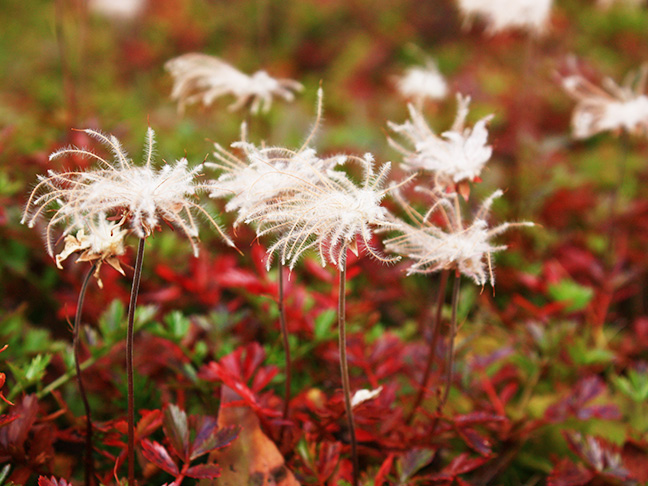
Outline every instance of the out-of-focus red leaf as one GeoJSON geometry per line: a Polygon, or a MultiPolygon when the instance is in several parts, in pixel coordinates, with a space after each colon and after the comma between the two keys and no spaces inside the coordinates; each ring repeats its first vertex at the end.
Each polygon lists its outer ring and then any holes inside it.
{"type": "Polygon", "coordinates": [[[240,431],[240,427],[235,425],[225,427],[219,430],[217,421],[211,417],[203,417],[203,421],[191,448],[190,458],[192,461],[204,454],[227,446],[238,437],[240,431]]]}
{"type": "Polygon", "coordinates": [[[189,431],[187,417],[186,413],[174,404],[170,404],[164,411],[163,428],[165,434],[175,454],[185,462],[186,462],[189,455],[189,431]]]}
{"type": "Polygon", "coordinates": [[[555,466],[547,480],[547,486],[583,486],[590,482],[594,477],[594,473],[588,470],[581,465],[577,465],[567,459],[564,459],[555,466]]]}
{"type": "Polygon", "coordinates": [[[468,446],[483,456],[489,456],[492,452],[490,439],[479,434],[476,430],[469,428],[462,428],[458,430],[459,434],[464,440],[468,446]]]}
{"type": "Polygon", "coordinates": [[[454,477],[460,474],[463,474],[474,470],[484,464],[488,459],[484,457],[471,458],[468,453],[463,453],[456,457],[444,468],[442,472],[454,477]]]}
{"type": "Polygon", "coordinates": [[[185,472],[188,477],[199,479],[214,479],[220,476],[221,472],[220,466],[213,464],[199,464],[201,465],[192,466],[185,472]]]}
{"type": "Polygon", "coordinates": [[[65,479],[57,479],[53,476],[50,478],[44,476],[40,476],[38,480],[38,486],[70,486],[70,482],[69,484],[65,479]]]}
{"type": "Polygon", "coordinates": [[[323,442],[320,447],[317,464],[317,472],[320,483],[326,483],[335,471],[339,464],[341,451],[341,444],[338,442],[323,442]]]}
{"type": "Polygon", "coordinates": [[[625,442],[621,451],[621,455],[624,464],[632,478],[642,483],[648,482],[648,444],[639,442],[631,439],[625,442]]]}
{"type": "Polygon", "coordinates": [[[386,476],[388,475],[392,467],[394,459],[394,454],[389,454],[379,469],[374,479],[374,486],[384,486],[386,476]]]}
{"type": "Polygon", "coordinates": [[[597,376],[590,376],[579,381],[573,389],[572,393],[557,403],[549,407],[546,411],[545,418],[551,421],[558,422],[562,421],[569,417],[575,417],[581,420],[587,420],[592,418],[607,419],[613,420],[622,417],[616,405],[587,405],[591,400],[604,393],[607,388],[605,384],[601,378],[597,376]]]}
{"type": "Polygon", "coordinates": [[[144,439],[141,443],[143,456],[158,467],[168,473],[177,476],[179,473],[178,467],[172,459],[168,451],[162,445],[157,442],[144,439]]]}

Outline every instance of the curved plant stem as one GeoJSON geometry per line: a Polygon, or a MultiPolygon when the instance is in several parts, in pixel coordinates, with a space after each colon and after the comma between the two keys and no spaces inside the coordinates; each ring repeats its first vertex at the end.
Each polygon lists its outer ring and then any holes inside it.
{"type": "Polygon", "coordinates": [[[453,287],[452,300],[451,328],[448,338],[447,362],[446,375],[446,387],[441,401],[439,405],[439,413],[442,409],[447,401],[450,389],[452,385],[453,377],[454,351],[454,343],[456,331],[456,320],[459,297],[460,281],[460,276],[459,272],[455,272],[454,283],[453,287]]]}
{"type": "Polygon", "coordinates": [[[343,389],[345,408],[348,422],[353,470],[353,476],[352,486],[358,486],[359,472],[355,426],[351,402],[351,396],[346,348],[345,300],[346,266],[346,249],[341,256],[339,278],[338,318],[339,346],[340,365],[343,389]]]}
{"type": "MultiPolygon", "coordinates": [[[[278,302],[280,322],[282,338],[285,356],[285,374],[286,372],[285,384],[284,405],[282,418],[284,422],[288,419],[289,405],[291,392],[292,366],[290,347],[288,336],[288,331],[286,321],[284,295],[284,281],[283,274],[284,266],[279,260],[278,267],[279,274],[278,279],[279,291],[278,302]]],[[[286,424],[281,427],[280,443],[283,443],[286,424]]]]}
{"type": "Polygon", "coordinates": [[[133,369],[134,319],[134,317],[140,282],[145,242],[145,238],[140,238],[136,259],[129,304],[128,315],[127,344],[127,370],[128,392],[128,446],[127,451],[128,473],[128,486],[135,486],[134,477],[134,409],[134,392],[133,369]]]}
{"type": "Polygon", "coordinates": [[[436,347],[440,333],[441,321],[441,316],[449,274],[448,269],[441,272],[436,305],[436,311],[432,325],[432,335],[429,342],[429,348],[426,365],[420,387],[413,406],[406,420],[406,424],[411,424],[414,416],[422,401],[426,391],[431,371],[435,356],[436,347]]]}
{"type": "Polygon", "coordinates": [[[97,267],[96,263],[91,266],[84,279],[79,294],[74,324],[73,337],[73,346],[76,376],[81,397],[84,406],[86,417],[86,423],[85,462],[85,485],[88,486],[94,484],[93,440],[92,435],[92,429],[91,412],[82,379],[80,361],[80,335],[81,317],[87,288],[91,278],[97,267]]]}

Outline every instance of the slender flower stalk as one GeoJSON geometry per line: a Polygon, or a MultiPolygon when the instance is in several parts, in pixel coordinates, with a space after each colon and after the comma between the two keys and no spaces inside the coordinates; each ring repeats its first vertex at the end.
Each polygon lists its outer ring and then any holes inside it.
{"type": "Polygon", "coordinates": [[[83,281],[79,294],[74,324],[73,337],[73,346],[75,365],[75,369],[79,390],[85,411],[86,415],[86,422],[85,461],[84,477],[86,486],[91,486],[95,484],[94,475],[94,467],[93,452],[94,448],[93,441],[93,432],[90,406],[87,397],[81,373],[80,360],[80,333],[82,309],[84,304],[86,291],[91,278],[94,275],[99,263],[95,261],[88,271],[83,281]]]}
{"type": "Polygon", "coordinates": [[[127,346],[127,375],[128,397],[128,439],[127,450],[128,472],[128,484],[133,486],[135,477],[134,468],[135,464],[134,447],[134,417],[135,413],[134,408],[134,381],[133,377],[134,373],[133,361],[134,349],[134,318],[140,284],[141,275],[146,238],[140,238],[138,247],[130,296],[128,311],[127,346]]]}
{"type": "Polygon", "coordinates": [[[438,408],[439,413],[441,412],[447,401],[453,381],[454,355],[454,343],[456,335],[457,325],[457,313],[459,298],[461,273],[455,270],[452,298],[451,323],[448,341],[447,357],[446,362],[446,387],[438,408]]]}
{"type": "Polygon", "coordinates": [[[417,410],[422,402],[426,392],[432,367],[436,353],[436,349],[440,333],[442,312],[449,272],[448,270],[442,270],[437,294],[436,311],[433,317],[432,326],[432,331],[429,343],[429,348],[423,376],[419,390],[409,414],[406,419],[406,423],[411,424],[417,410]]]}
{"type": "MultiPolygon", "coordinates": [[[[279,262],[278,265],[278,284],[279,288],[278,303],[280,323],[281,333],[285,357],[285,368],[286,372],[284,398],[284,403],[282,417],[285,423],[287,420],[289,415],[289,407],[291,395],[292,369],[292,364],[290,347],[290,343],[288,337],[288,331],[286,319],[285,304],[285,298],[284,279],[283,274],[285,266],[279,262]]],[[[285,424],[281,427],[280,442],[283,443],[286,428],[285,424]]]]}
{"type": "Polygon", "coordinates": [[[348,424],[352,463],[352,486],[358,486],[359,482],[359,463],[357,451],[357,441],[351,399],[351,392],[347,354],[346,318],[345,320],[346,308],[346,251],[340,257],[339,270],[338,320],[339,353],[341,376],[346,414],[348,424]]]}

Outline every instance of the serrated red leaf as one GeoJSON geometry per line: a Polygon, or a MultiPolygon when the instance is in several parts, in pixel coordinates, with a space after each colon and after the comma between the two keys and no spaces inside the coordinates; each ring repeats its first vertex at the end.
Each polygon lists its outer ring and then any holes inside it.
{"type": "Polygon", "coordinates": [[[171,404],[164,409],[163,428],[165,435],[169,441],[173,452],[186,463],[189,453],[189,432],[187,414],[174,404],[171,404]]]}
{"type": "MultiPolygon", "coordinates": [[[[163,415],[161,410],[156,409],[151,411],[145,410],[140,411],[142,416],[136,426],[136,437],[141,438],[147,437],[150,435],[162,425],[162,417],[163,415]]],[[[123,422],[124,427],[126,426],[126,422],[123,422]]],[[[124,432],[122,433],[126,433],[126,428],[124,428],[124,432]]]]}
{"type": "Polygon", "coordinates": [[[152,463],[166,472],[175,476],[179,475],[179,470],[169,453],[162,445],[157,442],[144,439],[141,443],[143,456],[152,463]]]}
{"type": "Polygon", "coordinates": [[[219,477],[221,473],[221,467],[215,464],[200,464],[189,468],[185,474],[189,477],[199,479],[213,479],[219,477]]]}
{"type": "Polygon", "coordinates": [[[199,430],[197,435],[192,445],[191,450],[190,459],[193,460],[208,452],[228,446],[231,442],[237,438],[241,428],[237,426],[229,426],[216,430],[218,426],[216,419],[209,417],[203,417],[203,424],[199,430]]]}
{"type": "Polygon", "coordinates": [[[38,486],[70,486],[70,482],[69,484],[65,479],[61,479],[57,480],[53,475],[50,479],[44,476],[40,476],[38,480],[38,486]]]}

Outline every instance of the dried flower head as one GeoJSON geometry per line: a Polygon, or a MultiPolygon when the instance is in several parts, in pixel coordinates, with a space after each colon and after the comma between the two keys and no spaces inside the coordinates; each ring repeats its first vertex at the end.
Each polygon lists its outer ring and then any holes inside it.
{"type": "Polygon", "coordinates": [[[227,95],[233,95],[237,100],[228,108],[231,112],[247,106],[254,115],[261,110],[266,112],[270,109],[273,97],[280,97],[287,101],[292,101],[294,97],[294,92],[303,90],[302,85],[296,81],[288,79],[276,79],[271,77],[264,71],[258,71],[251,75],[246,75],[220,59],[212,56],[198,53],[188,53],[168,61],[165,66],[174,79],[174,85],[172,89],[171,98],[178,101],[179,111],[183,111],[186,105],[199,102],[206,106],[211,105],[215,99],[227,95]]]}
{"type": "MultiPolygon", "coordinates": [[[[506,249],[506,245],[492,246],[490,239],[515,226],[534,226],[529,222],[505,223],[489,229],[486,217],[494,200],[503,194],[499,189],[483,202],[470,225],[466,227],[462,220],[459,199],[457,193],[448,195],[417,188],[433,197],[435,202],[427,213],[423,216],[408,206],[408,213],[416,219],[417,227],[400,221],[396,225],[396,229],[402,234],[385,241],[385,248],[389,251],[411,258],[413,262],[408,270],[408,274],[419,273],[430,273],[445,269],[454,269],[483,286],[489,281],[494,286],[494,277],[491,254],[506,249]],[[447,223],[447,230],[443,230],[430,222],[430,217],[437,210],[441,211],[447,223]]],[[[405,204],[401,197],[401,204],[405,204]]]]}
{"type": "Polygon", "coordinates": [[[67,155],[82,155],[100,162],[100,168],[88,171],[49,172],[47,177],[41,176],[27,203],[22,222],[32,227],[38,218],[47,208],[56,207],[46,229],[48,254],[53,255],[52,230],[59,223],[65,224],[64,235],[86,227],[89,221],[103,214],[116,213],[129,221],[134,233],[141,238],[149,236],[162,221],[175,225],[190,239],[195,255],[197,252],[198,227],[195,214],[201,215],[211,222],[228,244],[233,244],[205,209],[193,201],[196,191],[203,188],[195,180],[203,165],[188,169],[188,161],[183,158],[172,165],[166,164],[158,170],[152,166],[154,151],[154,131],[148,128],[144,153],[146,163],[142,166],[135,166],[116,138],[90,129],[84,131],[110,148],[115,159],[111,162],[88,150],[75,147],[64,148],[51,154],[50,160],[67,155]]]}
{"type": "Polygon", "coordinates": [[[492,34],[505,30],[525,30],[533,34],[540,34],[545,30],[548,23],[553,0],[457,0],[459,8],[468,25],[474,17],[479,17],[487,23],[487,31],[492,34]]]}
{"type": "Polygon", "coordinates": [[[231,147],[242,150],[244,156],[242,160],[215,143],[215,155],[217,163],[206,162],[205,166],[221,171],[218,180],[209,182],[210,197],[217,198],[232,196],[225,207],[226,211],[238,211],[238,216],[235,224],[245,221],[251,212],[259,212],[264,205],[271,204],[275,198],[297,190],[305,184],[318,184],[322,174],[338,165],[344,163],[346,156],[339,155],[321,159],[314,149],[308,147],[317,129],[321,115],[323,93],[320,87],[318,95],[317,119],[310,134],[300,149],[296,151],[279,147],[257,147],[246,140],[246,124],[242,125],[241,141],[233,143],[231,147]]]}
{"type": "Polygon", "coordinates": [[[447,84],[440,72],[435,62],[429,60],[424,67],[420,66],[416,66],[408,68],[402,77],[397,79],[396,86],[399,92],[404,98],[411,99],[420,107],[426,99],[437,100],[444,98],[447,94],[448,90],[447,84]]]}
{"type": "Polygon", "coordinates": [[[122,225],[123,221],[117,222],[108,221],[105,214],[100,214],[86,222],[88,227],[79,229],[75,235],[68,234],[64,239],[65,247],[55,258],[57,267],[62,268],[61,262],[68,258],[71,254],[81,252],[76,262],[92,262],[96,264],[94,275],[98,282],[100,289],[103,285],[99,277],[101,265],[105,262],[123,275],[125,275],[117,257],[125,253],[124,239],[128,232],[122,225]]]}
{"type": "Polygon", "coordinates": [[[141,15],[146,5],[146,0],[90,0],[88,4],[90,10],[115,20],[132,20],[141,15]]]}
{"type": "Polygon", "coordinates": [[[595,134],[609,130],[617,132],[623,130],[633,134],[648,135],[648,97],[645,93],[646,83],[648,79],[648,64],[644,64],[638,74],[632,73],[628,76],[622,86],[617,85],[611,78],[603,79],[603,88],[598,87],[579,75],[573,75],[563,78],[562,85],[569,95],[577,101],[572,117],[572,129],[574,138],[587,138],[595,134]]]}
{"type": "Polygon", "coordinates": [[[597,0],[596,4],[598,8],[605,10],[609,9],[616,5],[621,5],[625,7],[632,8],[639,8],[646,5],[646,0],[597,0]]]}
{"type": "Polygon", "coordinates": [[[469,109],[470,97],[464,97],[458,94],[457,99],[458,105],[457,116],[451,129],[438,136],[431,130],[420,111],[408,104],[411,119],[400,125],[391,122],[387,122],[391,129],[402,136],[412,145],[414,149],[407,149],[389,137],[389,144],[403,154],[405,166],[412,171],[421,170],[434,172],[437,185],[445,188],[452,187],[457,183],[466,180],[473,180],[478,177],[492,153],[492,148],[487,145],[488,133],[486,126],[491,119],[492,115],[486,117],[477,122],[472,129],[465,127],[465,122],[469,109]]]}
{"type": "Polygon", "coordinates": [[[268,250],[268,267],[273,253],[277,251],[283,264],[289,263],[291,270],[301,255],[310,248],[317,248],[322,264],[329,262],[341,268],[346,250],[350,249],[357,254],[356,238],[360,236],[369,253],[382,262],[392,262],[398,259],[383,257],[372,248],[370,242],[373,226],[379,226],[388,224],[386,217],[387,210],[379,204],[388,190],[383,189],[391,164],[385,163],[377,173],[374,167],[373,157],[367,153],[363,158],[349,157],[346,159],[359,162],[363,169],[363,182],[359,187],[345,172],[329,170],[319,175],[319,183],[305,182],[297,189],[251,213],[245,222],[257,222],[259,226],[257,233],[259,236],[270,233],[277,234],[278,239],[268,250]]]}

